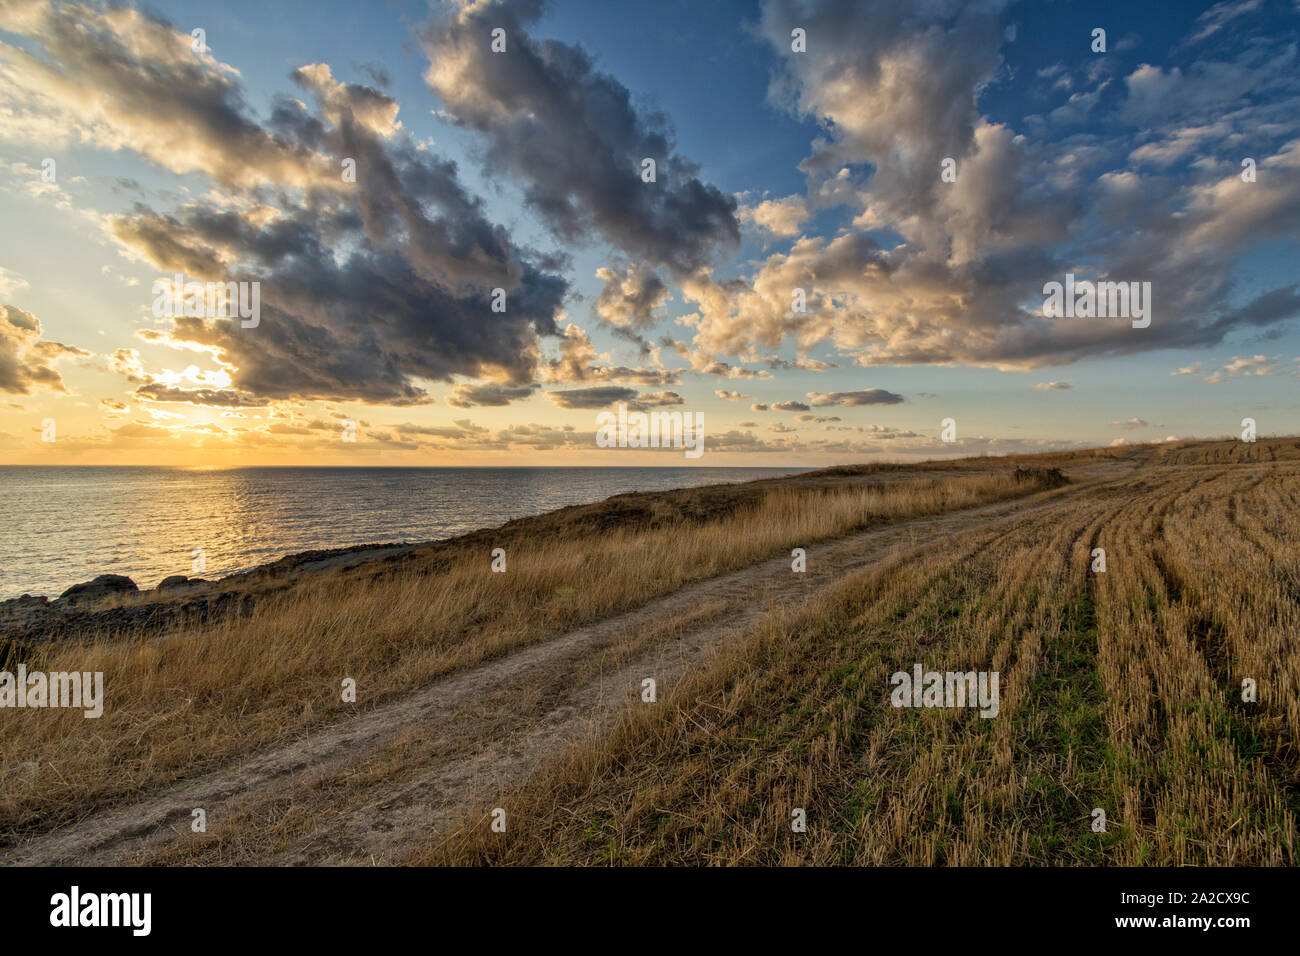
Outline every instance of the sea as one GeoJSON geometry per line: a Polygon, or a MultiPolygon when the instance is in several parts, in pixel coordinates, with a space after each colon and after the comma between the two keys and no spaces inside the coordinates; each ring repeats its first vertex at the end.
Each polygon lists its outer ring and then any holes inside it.
{"type": "Polygon", "coordinates": [[[176,573],[211,579],[246,570],[298,552],[375,543],[433,541],[570,505],[595,502],[620,493],[664,490],[775,477],[807,470],[796,468],[646,467],[277,467],[218,469],[155,467],[0,466],[0,600],[27,593],[55,598],[70,586],[106,573],[127,575],[143,590],[176,573]]]}

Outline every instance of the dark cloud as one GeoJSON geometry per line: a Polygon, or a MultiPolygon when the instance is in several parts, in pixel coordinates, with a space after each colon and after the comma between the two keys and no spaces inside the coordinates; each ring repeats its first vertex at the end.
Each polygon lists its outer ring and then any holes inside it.
{"type": "Polygon", "coordinates": [[[530,398],[538,385],[523,385],[515,386],[496,383],[486,383],[475,385],[462,384],[455,386],[452,396],[447,399],[447,404],[455,407],[468,408],[479,406],[488,406],[499,407],[530,398]]]}
{"type": "Polygon", "coordinates": [[[682,396],[675,392],[641,393],[632,388],[615,386],[599,386],[597,387],[548,392],[549,397],[560,407],[570,409],[602,409],[621,402],[625,403],[633,410],[642,411],[649,408],[684,404],[682,396]]]}
{"type": "Polygon", "coordinates": [[[549,269],[558,260],[521,250],[459,183],[456,165],[415,146],[397,121],[398,104],[384,92],[362,84],[340,82],[323,63],[300,67],[290,77],[313,105],[278,97],[265,124],[248,107],[236,70],[191,47],[191,36],[149,13],[131,8],[37,2],[0,8],[0,25],[28,38],[40,56],[0,44],[0,57],[18,65],[22,82],[5,90],[18,133],[39,139],[70,136],[114,150],[126,145],[173,172],[205,174],[219,188],[170,212],[139,204],[131,215],[115,217],[108,228],[128,253],[193,280],[260,282],[261,322],[255,329],[225,318],[176,318],[169,341],[217,349],[237,391],[271,399],[336,399],[405,405],[429,401],[423,382],[485,377],[520,385],[535,378],[541,336],[558,334],[554,318],[567,292],[567,282],[549,269]],[[491,310],[492,291],[506,291],[506,311],[491,310]],[[355,162],[355,182],[343,177],[345,159],[355,162]]]}
{"type": "Polygon", "coordinates": [[[449,272],[437,282],[428,261],[438,255],[426,241],[419,254],[408,257],[404,247],[377,248],[353,211],[300,207],[261,227],[233,214],[191,208],[174,217],[144,212],[115,229],[118,238],[164,269],[180,269],[195,259],[194,250],[234,252],[240,265],[222,273],[189,273],[202,279],[259,281],[262,313],[257,328],[242,328],[239,320],[175,317],[172,340],[219,347],[238,386],[272,398],[358,399],[375,403],[414,404],[430,400],[413,378],[448,381],[453,375],[478,376],[491,369],[514,382],[527,381],[535,372],[538,333],[556,334],[552,316],[564,295],[564,281],[523,266],[504,313],[491,312],[489,286],[474,292],[468,276],[485,264],[477,260],[459,276],[449,272]],[[354,253],[339,263],[331,251],[335,240],[352,244],[354,253]],[[174,237],[153,244],[153,236],[174,237]]]}
{"type": "Polygon", "coordinates": [[[140,386],[134,393],[138,398],[161,403],[186,403],[198,405],[238,408],[249,407],[263,407],[269,404],[268,400],[229,389],[203,388],[186,389],[154,383],[140,386]]]}
{"type": "Polygon", "coordinates": [[[1300,314],[1300,283],[1288,286],[1280,287],[1258,296],[1239,308],[1228,311],[1218,320],[1219,327],[1224,331],[1237,326],[1261,326],[1292,318],[1300,314]]]}
{"type": "Polygon", "coordinates": [[[619,402],[631,402],[637,399],[639,394],[635,388],[614,386],[601,386],[597,387],[548,392],[550,399],[562,408],[577,409],[593,409],[604,408],[619,402]]]}
{"type": "Polygon", "coordinates": [[[812,392],[807,394],[813,406],[841,405],[847,407],[854,407],[878,405],[891,405],[903,403],[905,399],[900,395],[878,388],[845,392],[816,393],[812,392]]]}
{"type": "Polygon", "coordinates": [[[536,41],[526,31],[539,18],[542,4],[530,1],[487,0],[468,6],[444,4],[422,32],[431,63],[425,78],[442,99],[449,119],[482,135],[488,167],[509,174],[522,184],[526,202],[566,241],[585,241],[593,229],[632,258],[686,272],[707,264],[716,246],[740,240],[735,199],[699,179],[698,166],[676,152],[672,129],[663,114],[636,110],[628,90],[610,75],[598,71],[586,49],[551,39],[536,41]],[[505,30],[507,51],[495,54],[489,47],[492,29],[505,30]],[[656,160],[657,182],[643,183],[640,173],[643,158],[656,160]]]}
{"type": "Polygon", "coordinates": [[[377,86],[386,89],[391,85],[391,77],[387,70],[380,65],[366,62],[368,63],[354,64],[354,68],[358,69],[362,72],[366,73],[377,86]]]}
{"type": "MultiPolygon", "coordinates": [[[[296,70],[291,78],[316,101],[315,111],[292,99],[279,99],[268,130],[247,116],[240,91],[226,75],[217,86],[207,72],[167,67],[165,84],[157,84],[151,65],[130,62],[130,44],[98,27],[78,34],[76,23],[99,15],[75,4],[59,14],[47,13],[47,53],[105,59],[112,64],[112,87],[123,99],[162,103],[174,131],[189,131],[205,143],[213,125],[230,129],[246,171],[259,185],[243,202],[227,207],[200,200],[167,213],[139,204],[132,215],[113,218],[109,229],[128,251],[164,270],[202,281],[258,281],[262,311],[257,328],[243,328],[237,319],[176,317],[168,341],[215,347],[239,392],[272,399],[331,399],[407,405],[430,401],[421,382],[488,375],[514,386],[530,382],[538,371],[539,336],[559,334],[554,320],[568,289],[564,279],[539,267],[531,254],[514,245],[504,229],[486,220],[481,203],[459,184],[456,165],[419,149],[395,126],[396,102],[368,86],[341,83],[320,63],[296,70]],[[344,157],[356,161],[356,183],[344,183],[340,174],[344,157]],[[492,311],[492,292],[499,287],[506,292],[506,311],[492,311]],[[329,174],[302,176],[309,155],[329,174]],[[286,156],[295,157],[292,176],[283,168],[286,156]]],[[[122,20],[136,41],[171,44],[174,30],[134,11],[122,20]]],[[[211,156],[202,170],[223,183],[243,182],[226,160],[211,156]]]]}

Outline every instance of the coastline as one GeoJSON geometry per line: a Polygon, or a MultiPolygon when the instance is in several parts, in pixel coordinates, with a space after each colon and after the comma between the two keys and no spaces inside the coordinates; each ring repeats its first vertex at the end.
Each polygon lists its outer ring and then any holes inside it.
{"type": "MultiPolygon", "coordinates": [[[[531,533],[543,538],[589,530],[652,527],[678,513],[700,517],[725,515],[773,485],[821,476],[892,471],[910,466],[887,463],[878,465],[842,466],[743,481],[680,487],[666,490],[626,492],[585,504],[567,505],[491,526],[428,541],[375,542],[343,547],[295,551],[271,561],[209,579],[176,575],[151,588],[141,588],[125,576],[104,574],[73,586],[58,596],[25,594],[0,601],[0,652],[6,642],[26,644],[121,636],[130,633],[158,637],[170,632],[206,626],[229,614],[247,613],[259,602],[307,577],[329,572],[379,578],[397,571],[409,561],[482,546],[485,563],[495,540],[514,542],[531,533]],[[120,578],[122,582],[95,585],[107,578],[120,578]]],[[[926,463],[942,470],[946,462],[926,463]]]]}
{"type": "Polygon", "coordinates": [[[204,470],[152,467],[57,466],[34,469],[0,466],[0,515],[9,532],[0,548],[0,602],[26,594],[56,600],[71,588],[110,573],[130,577],[139,590],[153,589],[167,579],[186,576],[210,580],[227,578],[318,551],[322,557],[389,545],[436,542],[572,505],[592,504],[618,494],[660,491],[786,476],[802,469],[638,467],[632,468],[443,468],[301,467],[204,470]]]}

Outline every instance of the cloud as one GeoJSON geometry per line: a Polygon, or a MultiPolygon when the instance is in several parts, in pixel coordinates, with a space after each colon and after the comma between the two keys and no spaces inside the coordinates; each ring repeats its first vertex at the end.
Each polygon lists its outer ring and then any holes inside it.
{"type": "Polygon", "coordinates": [[[387,70],[378,64],[367,62],[368,63],[354,64],[354,67],[364,72],[374,81],[376,85],[382,88],[388,88],[391,84],[391,77],[387,70]]]}
{"type": "MultiPolygon", "coordinates": [[[[998,49],[1003,33],[997,17],[1003,4],[995,1],[980,4],[934,3],[912,10],[912,5],[887,3],[869,9],[848,0],[805,2],[801,0],[768,0],[762,7],[760,31],[782,55],[782,70],[774,83],[773,97],[801,114],[826,119],[833,123],[833,134],[818,143],[805,168],[834,171],[864,155],[881,155],[901,144],[924,148],[926,157],[962,157],[968,153],[977,118],[976,90],[991,79],[1000,62],[998,49]],[[790,37],[793,27],[805,28],[816,51],[808,54],[790,54],[790,37]]],[[[893,164],[913,189],[928,195],[939,183],[931,168],[922,175],[907,168],[911,164],[893,164]]]]}
{"type": "Polygon", "coordinates": [[[237,408],[264,407],[270,404],[268,400],[250,395],[236,390],[207,388],[186,389],[151,382],[136,389],[135,394],[137,398],[155,402],[168,403],[186,403],[207,406],[237,408]]]}
{"type": "Polygon", "coordinates": [[[757,437],[752,431],[742,431],[733,429],[721,434],[707,436],[708,448],[713,452],[751,453],[788,452],[793,451],[792,446],[787,440],[766,441],[757,437]]]}
{"type": "Polygon", "coordinates": [[[605,285],[594,307],[596,314],[609,325],[626,330],[645,330],[657,322],[655,311],[671,298],[670,290],[654,271],[640,263],[624,266],[621,271],[608,267],[598,268],[596,275],[605,285]]]}
{"type": "Polygon", "coordinates": [[[639,393],[636,389],[625,387],[604,386],[590,388],[548,392],[548,397],[563,409],[602,409],[618,403],[625,403],[633,410],[644,410],[654,407],[683,404],[684,400],[678,393],[667,391],[655,393],[639,393]]]}
{"type": "MultiPolygon", "coordinates": [[[[1205,123],[1232,113],[1255,89],[1268,85],[1276,85],[1276,78],[1295,68],[1297,52],[1293,46],[1273,51],[1272,59],[1262,60],[1255,56],[1235,60],[1219,59],[1209,56],[1198,59],[1185,70],[1178,66],[1166,68],[1148,63],[1141,64],[1124,79],[1127,97],[1120,107],[1119,117],[1127,123],[1149,124],[1156,129],[1196,121],[1205,123]]],[[[1261,43],[1261,51],[1269,49],[1261,43]]]]}
{"type": "MultiPolygon", "coordinates": [[[[0,2],[0,124],[13,141],[132,151],[187,180],[138,190],[139,206],[102,221],[121,252],[170,276],[260,282],[263,318],[256,330],[227,319],[177,317],[147,331],[150,343],[195,351],[229,376],[226,383],[174,380],[134,355],[108,362],[130,380],[139,400],[239,408],[308,399],[418,406],[447,391],[454,406],[505,405],[557,384],[556,405],[583,408],[612,392],[644,407],[670,400],[685,371],[663,368],[659,348],[673,348],[693,372],[731,379],[772,377],[768,371],[927,364],[1032,369],[1166,348],[1206,349],[1228,342],[1264,342],[1300,312],[1300,282],[1270,288],[1236,269],[1263,242],[1294,239],[1300,215],[1300,82],[1293,36],[1238,33],[1255,1],[1218,3],[1191,27],[1197,55],[1163,63],[1084,56],[1040,72],[1037,115],[1018,122],[985,91],[1015,79],[1004,60],[1008,3],[759,0],[758,31],[779,54],[770,99],[814,127],[801,192],[721,194],[678,149],[669,121],[644,105],[580,46],[541,38],[540,1],[442,1],[420,37],[429,53],[428,84],[442,99],[439,117],[464,129],[490,172],[517,184],[528,207],[566,245],[603,240],[593,318],[642,350],[632,365],[615,365],[561,310],[572,303],[567,254],[533,250],[492,220],[455,165],[409,135],[378,71],[312,62],[290,73],[288,95],[251,97],[234,67],[189,48],[190,36],[146,12],[96,3],[0,2]],[[1042,285],[1067,273],[1153,284],[1153,326],[1135,331],[1126,320],[1050,320],[1041,314],[1042,285]],[[651,332],[675,295],[683,303],[684,343],[651,332]],[[713,261],[734,246],[742,222],[763,232],[742,264],[713,261]],[[812,54],[789,53],[789,28],[808,28],[812,54]],[[637,173],[646,154],[658,159],[658,183],[643,183],[637,173]],[[1240,156],[1257,159],[1259,181],[1241,181],[1240,156]],[[508,51],[490,52],[489,30],[504,27],[508,51]],[[943,158],[956,160],[956,183],[938,177],[943,158]],[[357,161],[355,183],[338,176],[344,157],[357,161]],[[487,305],[496,287],[508,293],[505,313],[487,305]],[[794,288],[807,292],[806,313],[790,308],[794,288]]],[[[880,388],[848,392],[839,376],[803,401],[753,405],[756,410],[899,404],[904,397],[880,388]]],[[[1234,357],[1231,363],[1179,369],[1210,383],[1277,373],[1276,357],[1234,357]]],[[[22,360],[52,388],[63,388],[49,353],[27,349],[22,360]]],[[[1054,370],[1028,380],[1041,391],[1071,388],[1054,370]]],[[[721,387],[716,396],[748,404],[749,396],[721,387]]],[[[0,292],[24,279],[0,270],[0,292]]]]}
{"type": "Polygon", "coordinates": [[[857,432],[871,435],[875,438],[883,440],[892,440],[921,438],[920,434],[910,430],[899,429],[877,424],[865,426],[853,426],[852,430],[857,432]]]}
{"type": "Polygon", "coordinates": [[[1234,357],[1233,361],[1226,365],[1223,370],[1229,375],[1265,376],[1274,374],[1279,370],[1278,357],[1270,358],[1263,355],[1255,355],[1251,357],[1234,357]]]}
{"type": "Polygon", "coordinates": [[[774,410],[785,411],[792,411],[805,412],[810,410],[810,406],[805,403],[797,401],[786,401],[777,403],[771,406],[774,410]]]}
{"type": "Polygon", "coordinates": [[[586,49],[554,40],[534,40],[526,29],[540,18],[542,3],[531,1],[476,0],[473,4],[440,3],[422,35],[430,63],[425,80],[443,101],[445,118],[482,136],[486,161],[490,170],[507,173],[521,184],[526,205],[538,213],[558,236],[569,242],[586,241],[593,230],[633,259],[687,273],[707,263],[717,247],[735,244],[739,238],[735,199],[699,179],[699,167],[675,150],[673,131],[664,115],[635,109],[629,91],[611,76],[598,70],[586,49]],[[494,28],[505,30],[506,52],[494,53],[488,41],[494,28]],[[644,158],[656,161],[656,183],[642,182],[641,169],[644,158]]]}
{"type": "Polygon", "coordinates": [[[1171,373],[1172,376],[1191,375],[1199,377],[1208,384],[1220,384],[1234,377],[1261,377],[1275,374],[1281,369],[1280,356],[1269,357],[1261,354],[1248,357],[1234,356],[1233,360],[1219,369],[1209,373],[1200,362],[1179,369],[1171,373]]]}
{"type": "Polygon", "coordinates": [[[127,253],[168,272],[181,270],[194,279],[260,281],[263,320],[255,332],[228,320],[177,318],[170,333],[172,342],[209,347],[225,358],[239,388],[267,399],[347,399],[405,405],[429,401],[420,381],[489,376],[520,384],[535,376],[539,335],[559,334],[553,321],[568,284],[512,244],[505,230],[486,221],[481,203],[458,184],[455,165],[416,147],[399,127],[396,102],[370,87],[339,82],[324,63],[295,70],[292,79],[317,103],[314,112],[299,100],[280,96],[266,125],[251,115],[234,69],[190,50],[191,37],[141,11],[33,3],[5,9],[4,24],[38,44],[45,56],[39,62],[20,49],[0,46],[0,109],[27,116],[49,111],[78,136],[104,148],[132,148],[176,173],[199,172],[225,187],[254,191],[259,202],[233,208],[196,200],[169,214],[138,205],[133,215],[109,219],[109,230],[127,253]],[[507,311],[492,312],[488,300],[494,287],[507,291],[507,311]],[[357,161],[356,183],[344,183],[339,171],[344,157],[357,161]]]}
{"type": "MultiPolygon", "coordinates": [[[[471,251],[449,232],[487,226],[480,218],[431,221],[413,207],[407,211],[420,242],[399,246],[383,237],[399,225],[387,222],[389,198],[361,193],[359,210],[297,208],[260,228],[236,214],[189,208],[173,218],[140,209],[133,220],[114,223],[116,238],[163,270],[185,269],[202,279],[259,281],[262,313],[257,329],[243,329],[236,320],[174,317],[169,343],[214,348],[233,369],[237,384],[259,395],[281,399],[356,399],[373,403],[416,404],[430,399],[416,379],[449,381],[453,375],[498,377],[517,384],[530,380],[537,370],[537,333],[556,334],[553,317],[566,288],[562,279],[542,273],[518,258],[503,234],[488,229],[478,233],[484,244],[471,251]],[[489,306],[491,277],[477,275],[494,259],[501,272],[494,278],[509,290],[505,313],[493,312],[489,306]],[[196,271],[204,255],[220,261],[229,254],[235,261],[218,273],[196,271]],[[354,246],[356,251],[340,263],[330,250],[334,241],[354,246]]],[[[415,176],[431,171],[407,168],[415,176]]]]}
{"type": "MultiPolygon", "coordinates": [[[[770,371],[748,369],[714,358],[704,348],[691,348],[687,343],[675,340],[668,336],[663,336],[660,340],[661,345],[671,348],[678,354],[687,359],[692,370],[704,375],[711,375],[726,378],[769,379],[773,377],[770,371]]],[[[689,324],[689,318],[678,321],[689,324]]]]}
{"type": "Polygon", "coordinates": [[[1278,357],[1270,358],[1263,355],[1256,355],[1249,357],[1242,357],[1234,356],[1234,360],[1204,379],[1208,384],[1219,384],[1230,378],[1241,376],[1250,377],[1260,377],[1275,374],[1280,368],[1278,357]]]}
{"type": "Polygon", "coordinates": [[[1135,429],[1149,427],[1149,423],[1139,417],[1134,417],[1126,420],[1116,421],[1110,423],[1114,426],[1129,429],[1135,429]]]}
{"type": "Polygon", "coordinates": [[[0,297],[8,297],[18,290],[28,287],[28,282],[21,276],[3,267],[0,267],[0,297]]]}
{"type": "Polygon", "coordinates": [[[560,343],[560,357],[545,364],[544,377],[548,382],[559,383],[604,382],[624,381],[645,385],[669,385],[678,383],[680,375],[676,371],[661,367],[634,367],[596,364],[597,354],[588,334],[576,325],[568,324],[560,343]]]}
{"type": "Polygon", "coordinates": [[[382,92],[361,84],[346,84],[333,77],[330,67],[323,63],[313,63],[295,70],[290,76],[301,88],[317,97],[322,118],[329,124],[336,127],[350,122],[381,138],[390,138],[400,127],[397,117],[399,110],[397,102],[382,92]]]}
{"type": "Polygon", "coordinates": [[[1266,326],[1292,317],[1300,313],[1300,283],[1288,286],[1280,287],[1258,296],[1239,308],[1228,312],[1221,321],[1224,326],[1266,326]]]}
{"type": "Polygon", "coordinates": [[[1201,14],[1196,21],[1197,31],[1189,38],[1189,42],[1196,42],[1208,38],[1222,29],[1229,23],[1239,17],[1257,11],[1260,7],[1263,0],[1228,0],[1215,5],[1201,14]]]}
{"type": "Polygon", "coordinates": [[[814,406],[841,405],[847,407],[854,407],[880,405],[891,405],[903,403],[905,399],[900,395],[878,388],[856,391],[822,393],[810,392],[806,395],[814,406]]]}
{"type": "Polygon", "coordinates": [[[231,319],[177,317],[165,332],[167,344],[205,349],[222,360],[239,392],[271,400],[331,399],[409,405],[430,401],[422,382],[484,377],[518,386],[536,379],[540,337],[559,334],[555,319],[568,284],[550,269],[556,262],[518,248],[458,181],[456,165],[417,147],[399,125],[395,101],[371,87],[340,82],[325,64],[309,64],[291,75],[315,108],[293,97],[278,97],[265,124],[247,106],[236,70],[190,48],[191,37],[147,13],[127,8],[29,2],[0,9],[0,23],[31,42],[40,55],[0,43],[0,118],[14,119],[16,136],[46,130],[106,149],[132,149],[172,172],[206,175],[218,188],[169,212],[138,204],[131,214],[106,218],[106,228],[128,257],[202,281],[258,281],[261,289],[261,325],[247,330],[231,319]],[[493,311],[489,302],[496,287],[507,292],[505,312],[493,311]],[[356,160],[355,184],[341,177],[343,158],[356,160]]]}
{"type": "Polygon", "coordinates": [[[1162,133],[1159,138],[1154,139],[1133,150],[1129,157],[1132,162],[1149,164],[1158,167],[1166,167],[1184,160],[1204,149],[1208,143],[1224,138],[1231,132],[1230,127],[1225,121],[1212,124],[1175,128],[1162,133]]]}
{"type": "Polygon", "coordinates": [[[230,187],[251,188],[271,180],[303,188],[338,180],[337,167],[305,143],[278,135],[251,119],[234,69],[192,49],[192,37],[145,12],[128,7],[99,8],[88,4],[30,0],[0,6],[0,28],[30,39],[42,55],[0,42],[0,111],[8,138],[32,140],[46,147],[78,140],[110,151],[129,147],[176,174],[202,173],[230,187]]]}
{"type": "Polygon", "coordinates": [[[785,237],[797,235],[802,225],[810,216],[803,198],[798,196],[789,196],[778,200],[766,200],[752,207],[742,207],[739,212],[741,221],[750,222],[776,236],[785,237]]]}
{"type": "Polygon", "coordinates": [[[571,426],[559,426],[529,424],[510,426],[497,432],[495,436],[495,442],[498,447],[525,448],[536,450],[550,450],[563,447],[590,446],[595,445],[595,432],[578,432],[571,426]]]}
{"type": "Polygon", "coordinates": [[[454,387],[452,396],[447,398],[447,404],[454,407],[467,408],[482,406],[500,407],[530,398],[537,386],[532,384],[526,385],[509,385],[497,383],[459,384],[454,387]]]}
{"type": "Polygon", "coordinates": [[[980,115],[979,95],[1002,71],[1002,2],[863,5],[842,0],[764,0],[759,30],[782,59],[770,93],[774,102],[825,127],[804,164],[807,207],[847,206],[852,225],[829,237],[806,235],[766,258],[745,278],[719,278],[703,268],[680,283],[695,311],[680,320],[696,330],[692,350],[752,362],[792,341],[801,356],[825,344],[863,365],[963,364],[1016,370],[1068,364],[1086,358],[1215,345],[1242,326],[1272,326],[1300,313],[1295,286],[1267,290],[1245,306],[1235,306],[1233,271],[1249,250],[1278,236],[1294,236],[1300,210],[1300,82],[1295,79],[1296,47],[1281,36],[1200,60],[1187,73],[1144,64],[1119,83],[1095,72],[1070,106],[1077,112],[1085,106],[1101,132],[1054,134],[1042,118],[1025,120],[1033,136],[980,115]],[[1043,283],[1060,279],[1082,261],[1097,263],[1086,278],[1151,282],[1154,304],[1152,325],[1139,331],[1121,319],[1053,320],[1041,315],[1043,283]],[[1236,160],[1212,160],[1215,151],[1237,156],[1246,135],[1258,160],[1259,182],[1243,183],[1236,160]],[[1142,161],[1165,169],[1190,152],[1205,157],[1200,165],[1149,175],[1133,167],[1142,161]],[[790,29],[806,28],[816,53],[790,53],[790,29]],[[940,160],[955,160],[956,182],[940,179],[940,160]],[[792,289],[806,291],[806,312],[791,310],[792,289]]]}
{"type": "Polygon", "coordinates": [[[11,305],[0,306],[0,391],[23,395],[30,394],[40,388],[63,393],[69,392],[53,363],[65,356],[85,357],[92,354],[83,349],[42,338],[42,324],[33,314],[11,305]]]}

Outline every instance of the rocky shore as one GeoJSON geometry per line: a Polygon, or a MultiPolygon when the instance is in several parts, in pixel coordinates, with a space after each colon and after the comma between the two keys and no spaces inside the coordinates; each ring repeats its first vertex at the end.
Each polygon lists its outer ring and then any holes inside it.
{"type": "Polygon", "coordinates": [[[511,548],[553,538],[569,541],[616,529],[642,529],[686,519],[713,520],[742,507],[753,506],[771,488],[830,487],[850,477],[866,482],[934,479],[964,472],[963,467],[939,462],[905,467],[891,464],[836,467],[790,476],[661,491],[625,493],[585,505],[573,505],[435,542],[371,544],[339,549],[307,551],[212,581],[178,575],[166,578],[154,589],[141,589],[130,578],[110,573],[71,587],[56,599],[26,595],[0,603],[0,658],[7,644],[132,637],[147,639],[198,628],[228,614],[248,612],[260,601],[297,583],[304,575],[338,570],[362,578],[381,577],[414,560],[434,571],[466,552],[487,556],[495,546],[511,548]]]}
{"type": "Polygon", "coordinates": [[[301,552],[258,567],[213,580],[182,575],[167,576],[155,589],[142,589],[128,576],[104,573],[91,580],[74,585],[52,600],[48,596],[27,594],[0,602],[0,642],[36,643],[132,633],[153,634],[198,627],[226,614],[246,610],[269,590],[289,584],[300,575],[350,567],[409,551],[413,546],[403,542],[301,552]]]}

